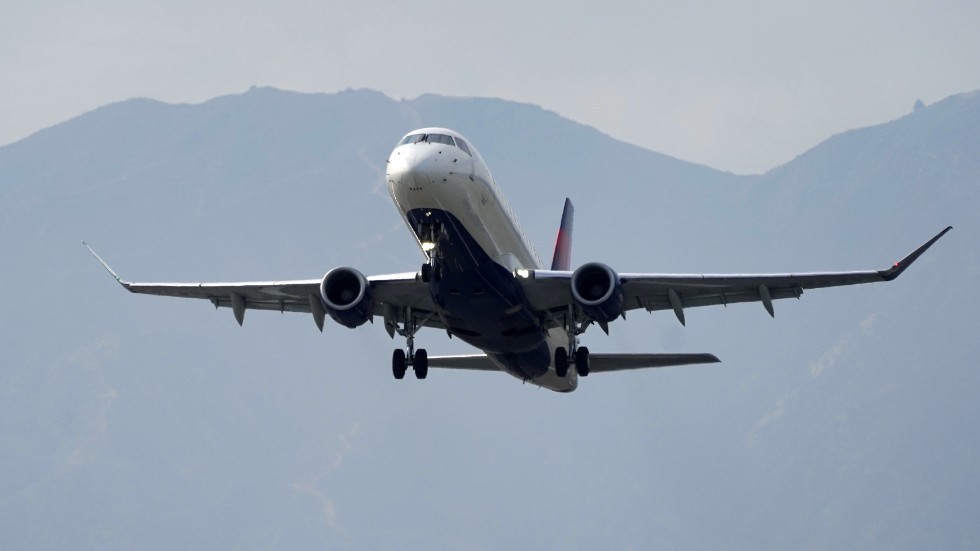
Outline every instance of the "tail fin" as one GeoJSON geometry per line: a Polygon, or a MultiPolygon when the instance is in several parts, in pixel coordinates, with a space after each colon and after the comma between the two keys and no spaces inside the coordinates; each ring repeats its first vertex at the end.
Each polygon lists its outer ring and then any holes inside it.
{"type": "Polygon", "coordinates": [[[571,269],[571,251],[574,208],[569,198],[566,198],[560,226],[557,237],[551,269],[566,271],[571,269]]]}

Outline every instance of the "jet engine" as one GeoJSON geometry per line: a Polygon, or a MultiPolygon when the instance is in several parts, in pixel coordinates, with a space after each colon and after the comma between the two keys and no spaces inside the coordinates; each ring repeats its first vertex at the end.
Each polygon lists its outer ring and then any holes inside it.
{"type": "Polygon", "coordinates": [[[606,324],[624,313],[624,296],[619,276],[609,266],[599,263],[588,263],[576,269],[571,278],[571,292],[573,297],[582,309],[585,314],[600,324],[606,324]]]}
{"type": "Polygon", "coordinates": [[[342,267],[330,270],[324,277],[320,286],[320,295],[327,313],[338,323],[350,328],[354,328],[363,324],[371,318],[372,306],[371,288],[363,274],[354,268],[342,267]]]}

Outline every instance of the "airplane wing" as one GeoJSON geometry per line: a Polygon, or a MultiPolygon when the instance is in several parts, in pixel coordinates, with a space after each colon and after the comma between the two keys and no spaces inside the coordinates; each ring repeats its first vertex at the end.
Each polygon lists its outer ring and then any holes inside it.
{"type": "MultiPolygon", "coordinates": [[[[952,227],[948,227],[888,269],[844,272],[764,274],[660,274],[625,273],[618,275],[623,290],[625,310],[644,308],[648,311],[673,310],[679,321],[685,324],[684,309],[690,307],[732,304],[742,302],[762,302],[769,315],[774,316],[772,300],[786,298],[799,298],[804,290],[894,280],[952,227]]],[[[555,325],[574,302],[570,289],[571,271],[555,271],[538,270],[528,272],[522,283],[532,308],[555,325]]],[[[579,316],[579,322],[589,321],[579,316]]]]}
{"type": "Polygon", "coordinates": [[[720,363],[720,359],[709,353],[592,353],[589,356],[589,372],[595,373],[639,369],[710,363],[720,363]]]}
{"type": "MultiPolygon", "coordinates": [[[[206,299],[216,307],[228,307],[232,309],[239,324],[243,323],[245,309],[251,309],[312,313],[319,330],[323,329],[324,313],[320,300],[320,279],[281,281],[229,282],[213,283],[141,283],[125,281],[83,241],[82,242],[112,276],[127,290],[133,293],[175,297],[206,299]]],[[[443,328],[425,283],[418,280],[416,273],[403,273],[367,277],[374,298],[372,316],[384,317],[387,308],[393,307],[398,313],[408,308],[419,322],[428,327],[443,328]]]]}

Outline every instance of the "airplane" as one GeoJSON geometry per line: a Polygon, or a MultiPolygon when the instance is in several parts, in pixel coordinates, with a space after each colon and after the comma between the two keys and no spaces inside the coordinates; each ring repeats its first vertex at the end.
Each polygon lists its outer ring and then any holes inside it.
{"type": "Polygon", "coordinates": [[[123,280],[86,243],[82,242],[118,283],[132,293],[207,299],[216,307],[229,307],[240,326],[248,309],[308,313],[322,333],[326,315],[342,326],[355,328],[380,317],[389,336],[405,337],[406,347],[393,350],[391,364],[394,377],[402,380],[410,367],[418,379],[426,379],[429,367],[505,372],[525,382],[559,392],[574,392],[581,376],[613,371],[720,362],[715,355],[703,353],[594,353],[579,344],[579,336],[594,324],[609,334],[609,324],[634,309],[671,310],[683,326],[685,308],[759,301],[774,318],[773,300],[800,297],[802,290],[894,280],[952,227],[948,227],[886,270],[789,274],[684,274],[618,273],[606,264],[592,262],[570,269],[574,207],[566,198],[550,269],[544,267],[477,149],[457,131],[433,127],[410,131],[398,143],[387,160],[386,180],[390,196],[426,259],[417,272],[366,276],[351,266],[331,269],[320,279],[223,283],[134,283],[123,280]],[[425,348],[415,349],[415,336],[422,327],[440,329],[482,351],[477,354],[457,356],[428,356],[425,348]]]}

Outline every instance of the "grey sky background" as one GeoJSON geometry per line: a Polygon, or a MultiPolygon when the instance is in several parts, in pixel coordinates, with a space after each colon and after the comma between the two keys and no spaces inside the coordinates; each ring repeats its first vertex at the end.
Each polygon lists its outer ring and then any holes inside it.
{"type": "Polygon", "coordinates": [[[99,106],[139,95],[170,102],[198,102],[258,85],[310,92],[332,92],[348,88],[373,88],[399,99],[425,94],[489,96],[537,104],[629,142],[680,158],[739,173],[763,172],[787,161],[837,132],[892,120],[909,112],[916,98],[930,104],[952,94],[980,88],[980,3],[973,0],[839,2],[616,2],[465,2],[418,0],[407,2],[352,2],[348,1],[132,2],[101,0],[88,2],[38,1],[5,4],[0,24],[0,145],[99,106]]]}

